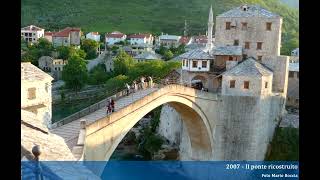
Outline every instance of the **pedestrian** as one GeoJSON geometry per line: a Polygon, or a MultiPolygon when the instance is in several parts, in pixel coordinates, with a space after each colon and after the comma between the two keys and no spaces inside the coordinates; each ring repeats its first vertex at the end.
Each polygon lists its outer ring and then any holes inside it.
{"type": "Polygon", "coordinates": [[[111,112],[111,107],[110,100],[108,100],[107,103],[107,108],[106,106],[107,111],[107,115],[109,115],[111,112]]]}
{"type": "Polygon", "coordinates": [[[115,112],[115,103],[113,99],[111,99],[111,108],[112,112],[115,112]]]}
{"type": "Polygon", "coordinates": [[[146,78],[142,77],[140,79],[141,84],[141,88],[144,89],[144,83],[145,79],[146,78]]]}
{"type": "Polygon", "coordinates": [[[130,90],[130,86],[126,83],[127,92],[127,96],[129,96],[130,90]]]}
{"type": "Polygon", "coordinates": [[[153,86],[153,81],[151,77],[149,75],[148,79],[149,77],[149,87],[152,88],[153,86]]]}

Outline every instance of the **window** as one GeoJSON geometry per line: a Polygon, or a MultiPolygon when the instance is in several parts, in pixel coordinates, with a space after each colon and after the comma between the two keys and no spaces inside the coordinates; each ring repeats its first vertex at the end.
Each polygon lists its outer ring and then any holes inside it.
{"type": "Polygon", "coordinates": [[[202,68],[207,68],[207,61],[202,61],[202,68]]]}
{"type": "Polygon", "coordinates": [[[247,54],[243,54],[243,59],[247,59],[247,54]]]}
{"type": "Polygon", "coordinates": [[[28,91],[28,99],[31,100],[36,98],[36,88],[29,88],[28,91]]]}
{"type": "Polygon", "coordinates": [[[247,22],[243,22],[241,23],[242,25],[242,30],[247,30],[247,22]]]}
{"type": "Polygon", "coordinates": [[[294,76],[294,72],[292,71],[289,72],[289,77],[293,78],[294,76]]]}
{"type": "Polygon", "coordinates": [[[185,60],[183,60],[183,66],[185,66],[185,60]]]}
{"type": "Polygon", "coordinates": [[[226,30],[230,30],[231,24],[231,22],[226,22],[226,30]]]}
{"type": "Polygon", "coordinates": [[[271,22],[267,22],[266,25],[266,29],[267,31],[271,31],[272,22],[271,24],[271,22]]]}
{"type": "Polygon", "coordinates": [[[233,61],[233,57],[231,56],[229,56],[229,61],[233,61]]]}
{"type": "Polygon", "coordinates": [[[249,81],[244,81],[244,89],[249,89],[249,81]]]}
{"type": "Polygon", "coordinates": [[[297,72],[297,78],[299,78],[299,72],[297,72]]]}
{"type": "Polygon", "coordinates": [[[188,62],[190,61],[186,60],[186,66],[187,68],[189,63],[188,62]]]}
{"type": "Polygon", "coordinates": [[[230,88],[235,88],[235,80],[230,80],[230,88]]]}
{"type": "Polygon", "coordinates": [[[299,103],[299,99],[295,99],[295,102],[298,103],[299,103]]]}
{"type": "Polygon", "coordinates": [[[250,42],[245,42],[245,49],[250,49],[250,42]]]}
{"type": "Polygon", "coordinates": [[[268,88],[268,82],[265,82],[265,88],[268,88]]]}
{"type": "Polygon", "coordinates": [[[262,59],[262,56],[258,56],[257,58],[259,62],[260,61],[261,63],[262,59]]]}
{"type": "Polygon", "coordinates": [[[262,48],[262,42],[257,42],[257,50],[261,50],[262,48]]]}
{"type": "Polygon", "coordinates": [[[66,43],[69,41],[67,40],[63,41],[66,43]]]}
{"type": "Polygon", "coordinates": [[[239,44],[239,40],[234,40],[234,46],[238,46],[239,44]]]}
{"type": "Polygon", "coordinates": [[[197,67],[197,61],[192,61],[192,67],[195,68],[197,67]]]}

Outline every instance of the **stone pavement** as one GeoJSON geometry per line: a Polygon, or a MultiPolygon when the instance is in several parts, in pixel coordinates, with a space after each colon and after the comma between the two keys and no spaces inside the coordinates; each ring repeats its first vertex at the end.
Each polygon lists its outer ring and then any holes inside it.
{"type": "MultiPolygon", "coordinates": [[[[105,107],[96,111],[77,120],[71,122],[62,126],[52,129],[51,132],[60,136],[64,139],[68,146],[71,150],[77,144],[79,132],[80,130],[80,121],[81,119],[85,119],[87,121],[87,125],[97,120],[107,116],[106,113],[106,107],[105,107]]],[[[115,101],[115,111],[117,111],[130,104],[135,101],[136,101],[149,94],[158,89],[156,88],[149,88],[144,90],[140,90],[134,93],[132,93],[128,96],[123,97],[115,101]]]]}

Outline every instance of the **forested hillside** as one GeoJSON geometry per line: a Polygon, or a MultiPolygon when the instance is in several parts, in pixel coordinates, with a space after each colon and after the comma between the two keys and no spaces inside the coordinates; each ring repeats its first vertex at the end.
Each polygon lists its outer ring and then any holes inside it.
{"type": "Polygon", "coordinates": [[[244,3],[251,4],[258,4],[267,9],[279,14],[284,18],[283,33],[283,42],[282,53],[287,54],[299,44],[299,21],[298,10],[289,7],[277,0],[129,0],[89,0],[53,0],[49,1],[35,0],[22,0],[22,15],[21,26],[32,24],[40,26],[48,30],[57,30],[69,26],[74,26],[81,27],[83,31],[98,31],[101,33],[117,30],[127,33],[144,32],[151,32],[157,34],[163,32],[177,34],[183,34],[184,20],[188,21],[187,22],[190,35],[202,33],[205,33],[207,26],[208,13],[210,5],[212,3],[214,16],[244,3]]]}

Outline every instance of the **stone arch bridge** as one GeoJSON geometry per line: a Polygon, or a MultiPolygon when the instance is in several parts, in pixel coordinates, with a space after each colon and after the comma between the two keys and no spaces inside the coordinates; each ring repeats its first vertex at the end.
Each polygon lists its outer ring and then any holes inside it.
{"type": "MultiPolygon", "coordinates": [[[[188,160],[263,160],[275,128],[281,118],[283,110],[285,99],[281,94],[275,94],[271,96],[263,97],[237,96],[224,96],[217,94],[202,91],[176,84],[155,88],[149,93],[133,102],[124,106],[108,116],[105,115],[95,116],[95,120],[87,125],[83,133],[80,132],[78,142],[82,141],[81,159],[85,161],[103,161],[108,160],[120,142],[134,125],[144,116],[149,112],[161,105],[167,103],[173,107],[180,114],[182,119],[186,126],[190,141],[190,155],[188,160]]],[[[53,133],[59,134],[59,128],[54,129],[53,133]]],[[[103,171],[96,168],[94,171],[98,174],[103,171]]],[[[67,127],[67,129],[72,129],[66,124],[60,128],[67,127]]]]}

